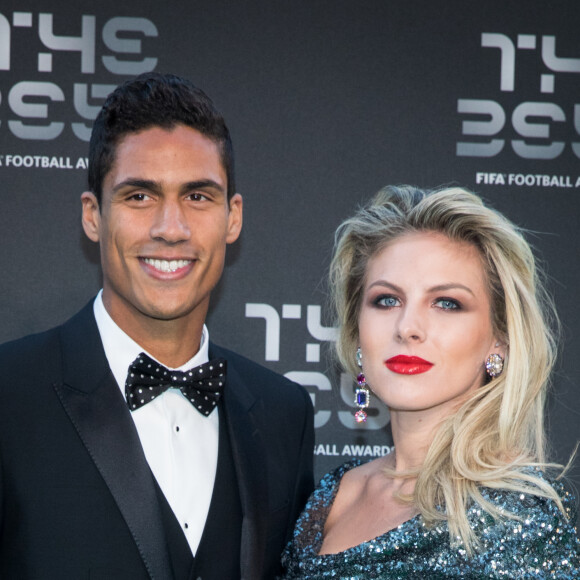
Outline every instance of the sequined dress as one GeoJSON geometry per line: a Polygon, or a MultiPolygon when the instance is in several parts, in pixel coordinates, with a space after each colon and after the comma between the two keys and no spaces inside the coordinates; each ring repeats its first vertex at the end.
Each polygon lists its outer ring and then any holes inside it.
{"type": "Polygon", "coordinates": [[[311,496],[295,527],[294,536],[284,552],[282,560],[285,571],[284,579],[349,579],[353,580],[380,579],[493,579],[580,578],[580,544],[573,523],[576,517],[575,499],[562,483],[551,480],[539,470],[535,473],[551,483],[560,495],[570,523],[565,519],[553,501],[504,490],[481,489],[483,497],[502,509],[517,514],[522,520],[495,521],[476,504],[469,509],[468,515],[472,528],[482,543],[482,549],[469,559],[464,550],[450,547],[448,528],[445,521],[433,528],[427,528],[419,515],[378,537],[337,554],[317,555],[322,543],[323,529],[342,477],[349,470],[359,465],[361,461],[352,461],[327,474],[311,496]]]}

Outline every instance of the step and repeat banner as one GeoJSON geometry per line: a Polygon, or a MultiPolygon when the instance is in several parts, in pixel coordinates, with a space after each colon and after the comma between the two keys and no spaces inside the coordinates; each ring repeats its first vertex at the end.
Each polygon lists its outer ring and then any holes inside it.
{"type": "MultiPolygon", "coordinates": [[[[80,194],[86,187],[87,148],[91,124],[109,91],[126,79],[146,71],[173,72],[190,78],[210,95],[228,120],[236,153],[238,188],[245,198],[245,223],[241,240],[229,250],[225,275],[215,294],[208,324],[213,339],[305,385],[314,400],[317,439],[314,451],[317,476],[354,455],[370,459],[390,452],[389,413],[373,399],[366,425],[354,422],[353,382],[337,370],[329,355],[335,335],[327,305],[326,275],[336,226],[383,185],[407,183],[427,187],[454,183],[474,190],[525,229],[545,269],[563,324],[562,348],[549,406],[550,439],[555,460],[565,461],[580,436],[580,5],[576,0],[557,2],[490,0],[485,2],[388,0],[247,1],[200,0],[147,3],[137,1],[4,0],[0,5],[0,225],[2,233],[0,260],[0,341],[47,329],[73,314],[100,289],[98,249],[84,238],[80,224],[80,194]]],[[[580,483],[578,464],[571,474],[580,483]]]]}

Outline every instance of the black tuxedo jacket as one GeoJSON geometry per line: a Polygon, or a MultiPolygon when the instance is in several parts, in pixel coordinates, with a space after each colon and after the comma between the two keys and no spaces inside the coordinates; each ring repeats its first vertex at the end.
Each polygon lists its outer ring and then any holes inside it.
{"type": "MultiPolygon", "coordinates": [[[[108,366],[90,303],[79,313],[61,327],[0,346],[0,579],[171,579],[175,579],[155,480],[147,463],[130,412],[108,366]]],[[[252,580],[271,578],[277,573],[280,554],[291,533],[295,521],[312,488],[312,460],[313,444],[312,405],[303,388],[232,352],[210,345],[210,357],[223,356],[229,362],[224,402],[243,514],[240,567],[242,578],[252,580]]],[[[215,558],[227,558],[218,545],[215,549],[215,558]]]]}

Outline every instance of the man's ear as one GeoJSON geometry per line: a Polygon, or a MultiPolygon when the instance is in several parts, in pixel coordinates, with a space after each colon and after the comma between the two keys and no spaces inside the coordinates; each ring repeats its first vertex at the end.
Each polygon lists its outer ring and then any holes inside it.
{"type": "Polygon", "coordinates": [[[99,203],[95,195],[91,192],[86,191],[82,193],[81,197],[82,209],[82,223],[84,231],[89,239],[94,242],[99,242],[100,238],[100,230],[101,220],[99,203]]]}
{"type": "Polygon", "coordinates": [[[239,193],[235,193],[229,201],[228,228],[226,238],[226,243],[230,244],[236,241],[241,233],[243,218],[243,201],[242,197],[239,193]]]}

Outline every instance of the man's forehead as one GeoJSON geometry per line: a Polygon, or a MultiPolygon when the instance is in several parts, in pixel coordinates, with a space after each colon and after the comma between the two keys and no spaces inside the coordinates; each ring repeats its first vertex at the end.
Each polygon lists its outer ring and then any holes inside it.
{"type": "Polygon", "coordinates": [[[178,125],[171,128],[153,127],[137,132],[125,134],[116,145],[111,166],[104,178],[104,188],[114,187],[115,184],[128,178],[161,181],[171,176],[182,181],[196,181],[200,179],[213,180],[225,190],[227,186],[227,176],[223,161],[221,147],[214,141],[195,129],[182,125],[178,125]]]}

